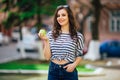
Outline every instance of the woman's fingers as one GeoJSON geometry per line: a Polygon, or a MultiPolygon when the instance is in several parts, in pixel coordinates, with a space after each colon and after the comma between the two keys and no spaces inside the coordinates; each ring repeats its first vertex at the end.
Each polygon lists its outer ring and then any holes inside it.
{"type": "Polygon", "coordinates": [[[42,33],[38,33],[38,36],[41,37],[44,35],[42,33]]]}
{"type": "Polygon", "coordinates": [[[45,40],[47,39],[47,36],[46,35],[42,33],[38,33],[38,37],[39,35],[40,39],[45,40]]]}
{"type": "Polygon", "coordinates": [[[62,68],[67,68],[68,66],[67,65],[62,68]]]}

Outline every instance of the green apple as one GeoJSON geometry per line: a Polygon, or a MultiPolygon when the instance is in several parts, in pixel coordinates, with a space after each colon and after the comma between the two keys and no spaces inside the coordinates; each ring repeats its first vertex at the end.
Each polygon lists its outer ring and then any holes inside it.
{"type": "Polygon", "coordinates": [[[39,33],[43,33],[41,34],[46,35],[46,30],[44,29],[40,29],[39,33]]]}

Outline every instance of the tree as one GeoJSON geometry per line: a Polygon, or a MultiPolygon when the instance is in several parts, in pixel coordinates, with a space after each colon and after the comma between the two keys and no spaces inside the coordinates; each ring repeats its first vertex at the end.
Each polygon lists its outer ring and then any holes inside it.
{"type": "Polygon", "coordinates": [[[91,6],[93,7],[89,8],[87,3],[82,3],[82,0],[79,0],[79,4],[80,2],[83,8],[84,6],[88,8],[89,10],[89,11],[85,16],[84,14],[83,18],[81,22],[81,27],[84,27],[82,25],[83,25],[85,21],[88,17],[89,16],[91,15],[93,17],[91,29],[92,31],[91,35],[92,33],[92,39],[89,44],[88,52],[87,53],[84,57],[86,59],[95,60],[100,58],[99,49],[99,40],[98,42],[99,38],[99,34],[98,30],[99,24],[99,20],[102,7],[103,8],[100,2],[100,0],[91,0],[90,5],[91,3],[91,6]]]}
{"type": "Polygon", "coordinates": [[[92,29],[92,40],[91,40],[89,45],[88,52],[84,57],[85,59],[89,59],[94,61],[95,60],[100,59],[99,48],[100,43],[99,40],[99,31],[98,33],[99,20],[102,7],[101,2],[100,4],[100,0],[92,0],[92,3],[91,1],[93,8],[92,12],[93,11],[92,13],[93,17],[91,31],[92,29]]]}
{"type": "Polygon", "coordinates": [[[102,7],[101,2],[100,4],[100,0],[92,0],[93,10],[93,16],[92,27],[91,31],[92,29],[92,39],[95,40],[99,40],[99,33],[98,29],[99,23],[100,14],[102,7]]]}
{"type": "Polygon", "coordinates": [[[7,19],[6,20],[5,19],[3,23],[5,27],[5,29],[8,29],[16,25],[20,26],[20,38],[22,41],[22,34],[21,29],[22,31],[22,26],[26,24],[25,23],[30,19],[34,19],[35,18],[37,22],[36,22],[35,26],[36,25],[38,29],[40,28],[42,23],[41,22],[41,17],[43,14],[46,15],[53,15],[54,12],[57,6],[61,4],[66,4],[66,0],[51,0],[53,1],[49,0],[35,0],[37,1],[31,0],[2,0],[2,4],[5,4],[6,6],[3,10],[4,12],[8,12],[9,14],[7,19]],[[15,11],[13,10],[16,9],[15,11]]]}

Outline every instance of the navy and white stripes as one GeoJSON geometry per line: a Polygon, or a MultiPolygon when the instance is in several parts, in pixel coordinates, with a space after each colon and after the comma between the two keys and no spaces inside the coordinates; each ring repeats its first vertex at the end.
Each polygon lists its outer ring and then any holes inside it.
{"type": "Polygon", "coordinates": [[[60,35],[55,41],[52,36],[52,31],[51,31],[49,32],[48,32],[47,36],[49,37],[50,45],[51,53],[52,57],[51,55],[51,60],[55,59],[60,60],[65,60],[70,62],[74,62],[76,57],[82,56],[83,52],[82,51],[84,45],[83,40],[83,35],[80,33],[79,32],[77,33],[78,37],[78,42],[76,43],[72,38],[71,40],[70,34],[63,33],[61,34],[60,35]]]}

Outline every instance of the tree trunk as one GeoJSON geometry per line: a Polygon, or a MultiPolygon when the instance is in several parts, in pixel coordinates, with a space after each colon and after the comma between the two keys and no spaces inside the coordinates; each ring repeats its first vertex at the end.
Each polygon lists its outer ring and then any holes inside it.
{"type": "Polygon", "coordinates": [[[92,32],[92,39],[95,40],[99,40],[99,32],[98,28],[99,24],[100,13],[101,9],[101,5],[100,0],[93,0],[93,2],[92,3],[94,8],[93,15],[92,30],[91,28],[92,32]]]}
{"type": "Polygon", "coordinates": [[[88,52],[84,57],[84,59],[89,59],[93,61],[100,59],[99,48],[100,44],[99,39],[99,29],[98,31],[99,22],[101,7],[100,0],[93,0],[92,3],[94,9],[93,12],[93,16],[92,29],[91,28],[92,32],[92,39],[89,44],[88,52]]]}
{"type": "MultiPolygon", "coordinates": [[[[41,16],[40,13],[41,7],[37,8],[37,27],[36,25],[38,32],[40,28],[41,26],[41,22],[42,24],[41,20],[41,16]]],[[[40,4],[42,7],[42,1],[40,0],[36,1],[39,3],[37,3],[38,7],[40,4]]]]}

